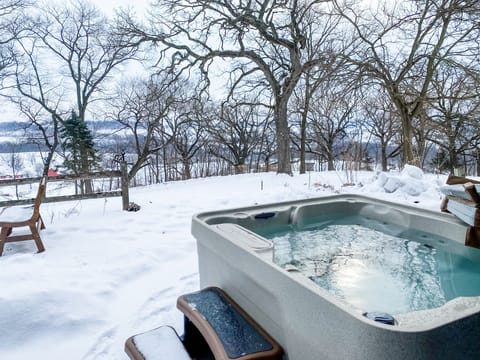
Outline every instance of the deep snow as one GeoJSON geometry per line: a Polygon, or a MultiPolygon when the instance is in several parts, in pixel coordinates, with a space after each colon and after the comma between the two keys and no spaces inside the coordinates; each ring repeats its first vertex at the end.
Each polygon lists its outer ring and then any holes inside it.
{"type": "Polygon", "coordinates": [[[423,174],[418,168],[408,167],[400,173],[355,172],[348,175],[341,172],[313,172],[308,174],[291,176],[267,173],[205,178],[131,189],[130,199],[142,206],[139,212],[126,212],[121,210],[121,198],[114,198],[43,204],[41,212],[47,226],[41,235],[46,248],[45,253],[35,254],[34,241],[7,244],[0,265],[0,359],[126,359],[123,342],[130,336],[167,323],[182,333],[182,315],[175,307],[177,296],[199,289],[195,240],[190,233],[191,216],[198,212],[342,193],[357,193],[439,211],[442,196],[437,188],[447,180],[445,175],[423,174]],[[357,186],[341,186],[353,181],[357,186]]]}

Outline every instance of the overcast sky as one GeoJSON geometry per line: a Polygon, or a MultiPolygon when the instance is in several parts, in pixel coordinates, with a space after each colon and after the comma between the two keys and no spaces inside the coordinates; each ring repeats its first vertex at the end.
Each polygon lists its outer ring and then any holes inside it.
{"type": "Polygon", "coordinates": [[[126,8],[130,7],[134,9],[139,14],[145,11],[149,4],[151,0],[91,0],[96,6],[108,15],[113,14],[114,9],[122,7],[122,8],[126,8]]]}

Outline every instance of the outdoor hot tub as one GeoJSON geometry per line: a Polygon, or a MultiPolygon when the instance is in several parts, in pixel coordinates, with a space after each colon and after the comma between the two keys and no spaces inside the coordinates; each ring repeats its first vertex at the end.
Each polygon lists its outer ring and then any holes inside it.
{"type": "Polygon", "coordinates": [[[201,287],[216,286],[223,288],[279,342],[289,360],[349,359],[480,359],[480,250],[463,246],[467,226],[452,215],[420,209],[356,195],[340,195],[327,197],[197,214],[193,219],[192,232],[197,241],[201,287]]]}

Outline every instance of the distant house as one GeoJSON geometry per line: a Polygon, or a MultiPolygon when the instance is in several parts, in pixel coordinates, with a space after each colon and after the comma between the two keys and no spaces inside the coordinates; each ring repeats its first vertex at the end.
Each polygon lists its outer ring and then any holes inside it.
{"type": "MultiPolygon", "coordinates": [[[[60,175],[58,172],[52,169],[48,169],[48,177],[56,177],[60,175]]],[[[14,179],[14,177],[11,175],[0,175],[0,180],[9,180],[14,179]]],[[[24,178],[24,175],[22,174],[18,174],[16,175],[15,175],[15,179],[19,179],[24,178]]]]}
{"type": "Polygon", "coordinates": [[[59,173],[56,171],[52,169],[48,169],[48,177],[54,177],[59,176],[59,173]]]}

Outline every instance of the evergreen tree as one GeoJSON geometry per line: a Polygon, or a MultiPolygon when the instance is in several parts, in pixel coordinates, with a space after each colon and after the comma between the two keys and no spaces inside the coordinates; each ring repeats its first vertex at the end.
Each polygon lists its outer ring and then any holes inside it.
{"type": "MultiPolygon", "coordinates": [[[[90,173],[98,168],[98,159],[96,150],[94,146],[93,136],[90,130],[84,121],[81,120],[73,110],[71,117],[63,123],[63,127],[60,132],[61,141],[61,145],[65,155],[64,166],[76,175],[90,173]]],[[[82,192],[90,193],[92,190],[91,181],[84,181],[81,186],[82,192]]]]}

